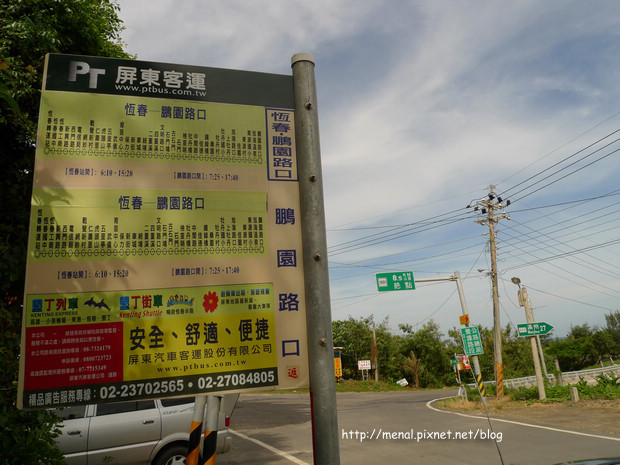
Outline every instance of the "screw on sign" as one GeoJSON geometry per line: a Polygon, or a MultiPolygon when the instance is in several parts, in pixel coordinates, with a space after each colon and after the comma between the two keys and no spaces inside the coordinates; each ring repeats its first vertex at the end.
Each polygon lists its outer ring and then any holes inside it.
{"type": "Polygon", "coordinates": [[[544,335],[549,333],[554,327],[546,322],[539,322],[535,323],[517,324],[518,332],[518,336],[523,337],[540,335],[544,335]]]}
{"type": "Polygon", "coordinates": [[[458,369],[459,371],[466,370],[471,370],[471,367],[468,356],[463,354],[460,354],[455,357],[457,357],[458,365],[458,369]]]}
{"type": "Polygon", "coordinates": [[[479,355],[484,353],[478,327],[471,327],[461,328],[462,337],[465,354],[469,356],[474,355],[479,355]]]}
{"type": "Polygon", "coordinates": [[[376,276],[378,291],[388,291],[411,290],[415,290],[415,285],[413,272],[409,271],[404,272],[377,273],[376,276]]]}
{"type": "Polygon", "coordinates": [[[370,370],[371,368],[371,361],[369,360],[359,360],[358,363],[358,369],[361,370],[370,370]]]}

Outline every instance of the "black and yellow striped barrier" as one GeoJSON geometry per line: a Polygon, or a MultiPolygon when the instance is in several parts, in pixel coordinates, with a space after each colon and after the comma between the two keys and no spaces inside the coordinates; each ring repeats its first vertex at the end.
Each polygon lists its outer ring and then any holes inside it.
{"type": "Polygon", "coordinates": [[[215,465],[216,461],[217,431],[205,431],[203,443],[203,456],[201,460],[201,465],[215,465]]]}
{"type": "Polygon", "coordinates": [[[190,430],[190,434],[188,446],[188,454],[186,458],[186,465],[201,465],[200,451],[202,431],[203,421],[205,414],[206,400],[206,396],[202,395],[195,396],[194,405],[194,410],[190,430]]]}
{"type": "Polygon", "coordinates": [[[482,375],[477,375],[476,381],[477,387],[481,397],[485,397],[485,390],[484,383],[482,379],[482,375]]]}
{"type": "Polygon", "coordinates": [[[192,421],[190,432],[189,442],[188,449],[188,454],[186,460],[186,465],[198,465],[200,458],[200,443],[202,428],[202,422],[192,421]]]}

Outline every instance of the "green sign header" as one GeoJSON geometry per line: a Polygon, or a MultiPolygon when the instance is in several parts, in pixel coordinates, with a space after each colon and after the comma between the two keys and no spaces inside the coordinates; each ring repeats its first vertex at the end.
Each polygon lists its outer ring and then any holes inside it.
{"type": "Polygon", "coordinates": [[[294,108],[293,76],[205,67],[111,58],[73,55],[48,54],[44,90],[122,95],[236,104],[280,108],[294,108]]]}

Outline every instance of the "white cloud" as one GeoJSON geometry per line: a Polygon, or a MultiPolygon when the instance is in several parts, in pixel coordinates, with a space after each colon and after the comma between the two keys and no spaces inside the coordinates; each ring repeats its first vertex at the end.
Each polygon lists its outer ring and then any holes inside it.
{"type": "Polygon", "coordinates": [[[127,29],[124,36],[131,51],[138,51],[140,60],[167,60],[171,58],[184,63],[275,72],[289,72],[290,58],[294,53],[301,51],[311,51],[322,44],[341,39],[355,33],[355,28],[369,20],[369,12],[377,2],[333,2],[320,0],[311,3],[298,1],[279,0],[267,2],[236,0],[221,2],[192,0],[181,3],[169,0],[156,1],[132,0],[121,2],[121,14],[127,29]]]}
{"type": "MultiPolygon", "coordinates": [[[[290,56],[303,50],[315,54],[325,193],[328,228],[408,224],[451,211],[464,211],[468,201],[485,196],[488,184],[499,184],[498,190],[525,187],[520,183],[617,128],[620,118],[610,118],[620,105],[617,19],[620,8],[615,2],[544,1],[494,2],[380,1],[323,0],[226,1],[121,0],[120,5],[129,52],[138,53],[140,59],[290,74],[290,56]]],[[[454,290],[443,285],[424,285],[409,296],[363,296],[374,291],[374,269],[353,268],[349,279],[337,264],[402,253],[404,260],[415,255],[404,252],[421,248],[435,255],[443,242],[470,250],[402,265],[419,266],[428,274],[450,273],[460,268],[463,277],[472,269],[465,286],[471,311],[484,325],[491,325],[489,283],[475,268],[488,268],[488,257],[483,254],[486,229],[474,223],[474,216],[449,228],[437,229],[332,257],[332,298],[355,297],[334,301],[335,317],[374,314],[379,319],[390,313],[395,323],[423,321],[430,314],[448,328],[457,324],[458,297],[438,309],[454,290]]],[[[529,292],[542,314],[564,334],[572,322],[602,324],[605,311],[587,304],[618,309],[618,299],[600,293],[588,281],[586,265],[579,254],[572,257],[575,261],[553,260],[553,274],[541,266],[524,266],[528,243],[500,237],[500,264],[545,293],[529,292]],[[580,284],[567,285],[569,277],[580,284]]],[[[546,210],[535,216],[527,208],[612,191],[618,176],[618,154],[610,157],[513,205],[514,225],[500,227],[517,236],[525,234],[522,224],[532,225],[533,243],[541,242],[545,215],[569,231],[574,227],[567,220],[587,213],[587,209],[566,211],[546,210]]],[[[329,232],[329,246],[382,230],[368,230],[353,232],[329,232]]],[[[606,275],[592,278],[620,291],[619,271],[611,266],[606,275]]],[[[514,308],[510,298],[503,297],[507,316],[521,323],[522,311],[514,308]]],[[[582,234],[596,240],[605,220],[597,219],[582,234]]],[[[566,238],[567,247],[578,248],[588,243],[566,238]]],[[[602,249],[608,257],[620,253],[617,245],[602,249]]],[[[500,293],[515,293],[510,282],[500,293]]],[[[609,200],[610,215],[615,214],[613,200],[609,200]]]]}

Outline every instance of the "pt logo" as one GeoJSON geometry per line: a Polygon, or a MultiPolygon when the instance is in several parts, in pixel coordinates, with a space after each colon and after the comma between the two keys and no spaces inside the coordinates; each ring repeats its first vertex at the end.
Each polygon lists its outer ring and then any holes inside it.
{"type": "Polygon", "coordinates": [[[89,64],[85,62],[79,61],[70,61],[68,81],[72,82],[76,82],[78,75],[89,75],[89,88],[93,89],[97,88],[97,84],[98,76],[105,74],[105,69],[91,68],[89,64]]]}

